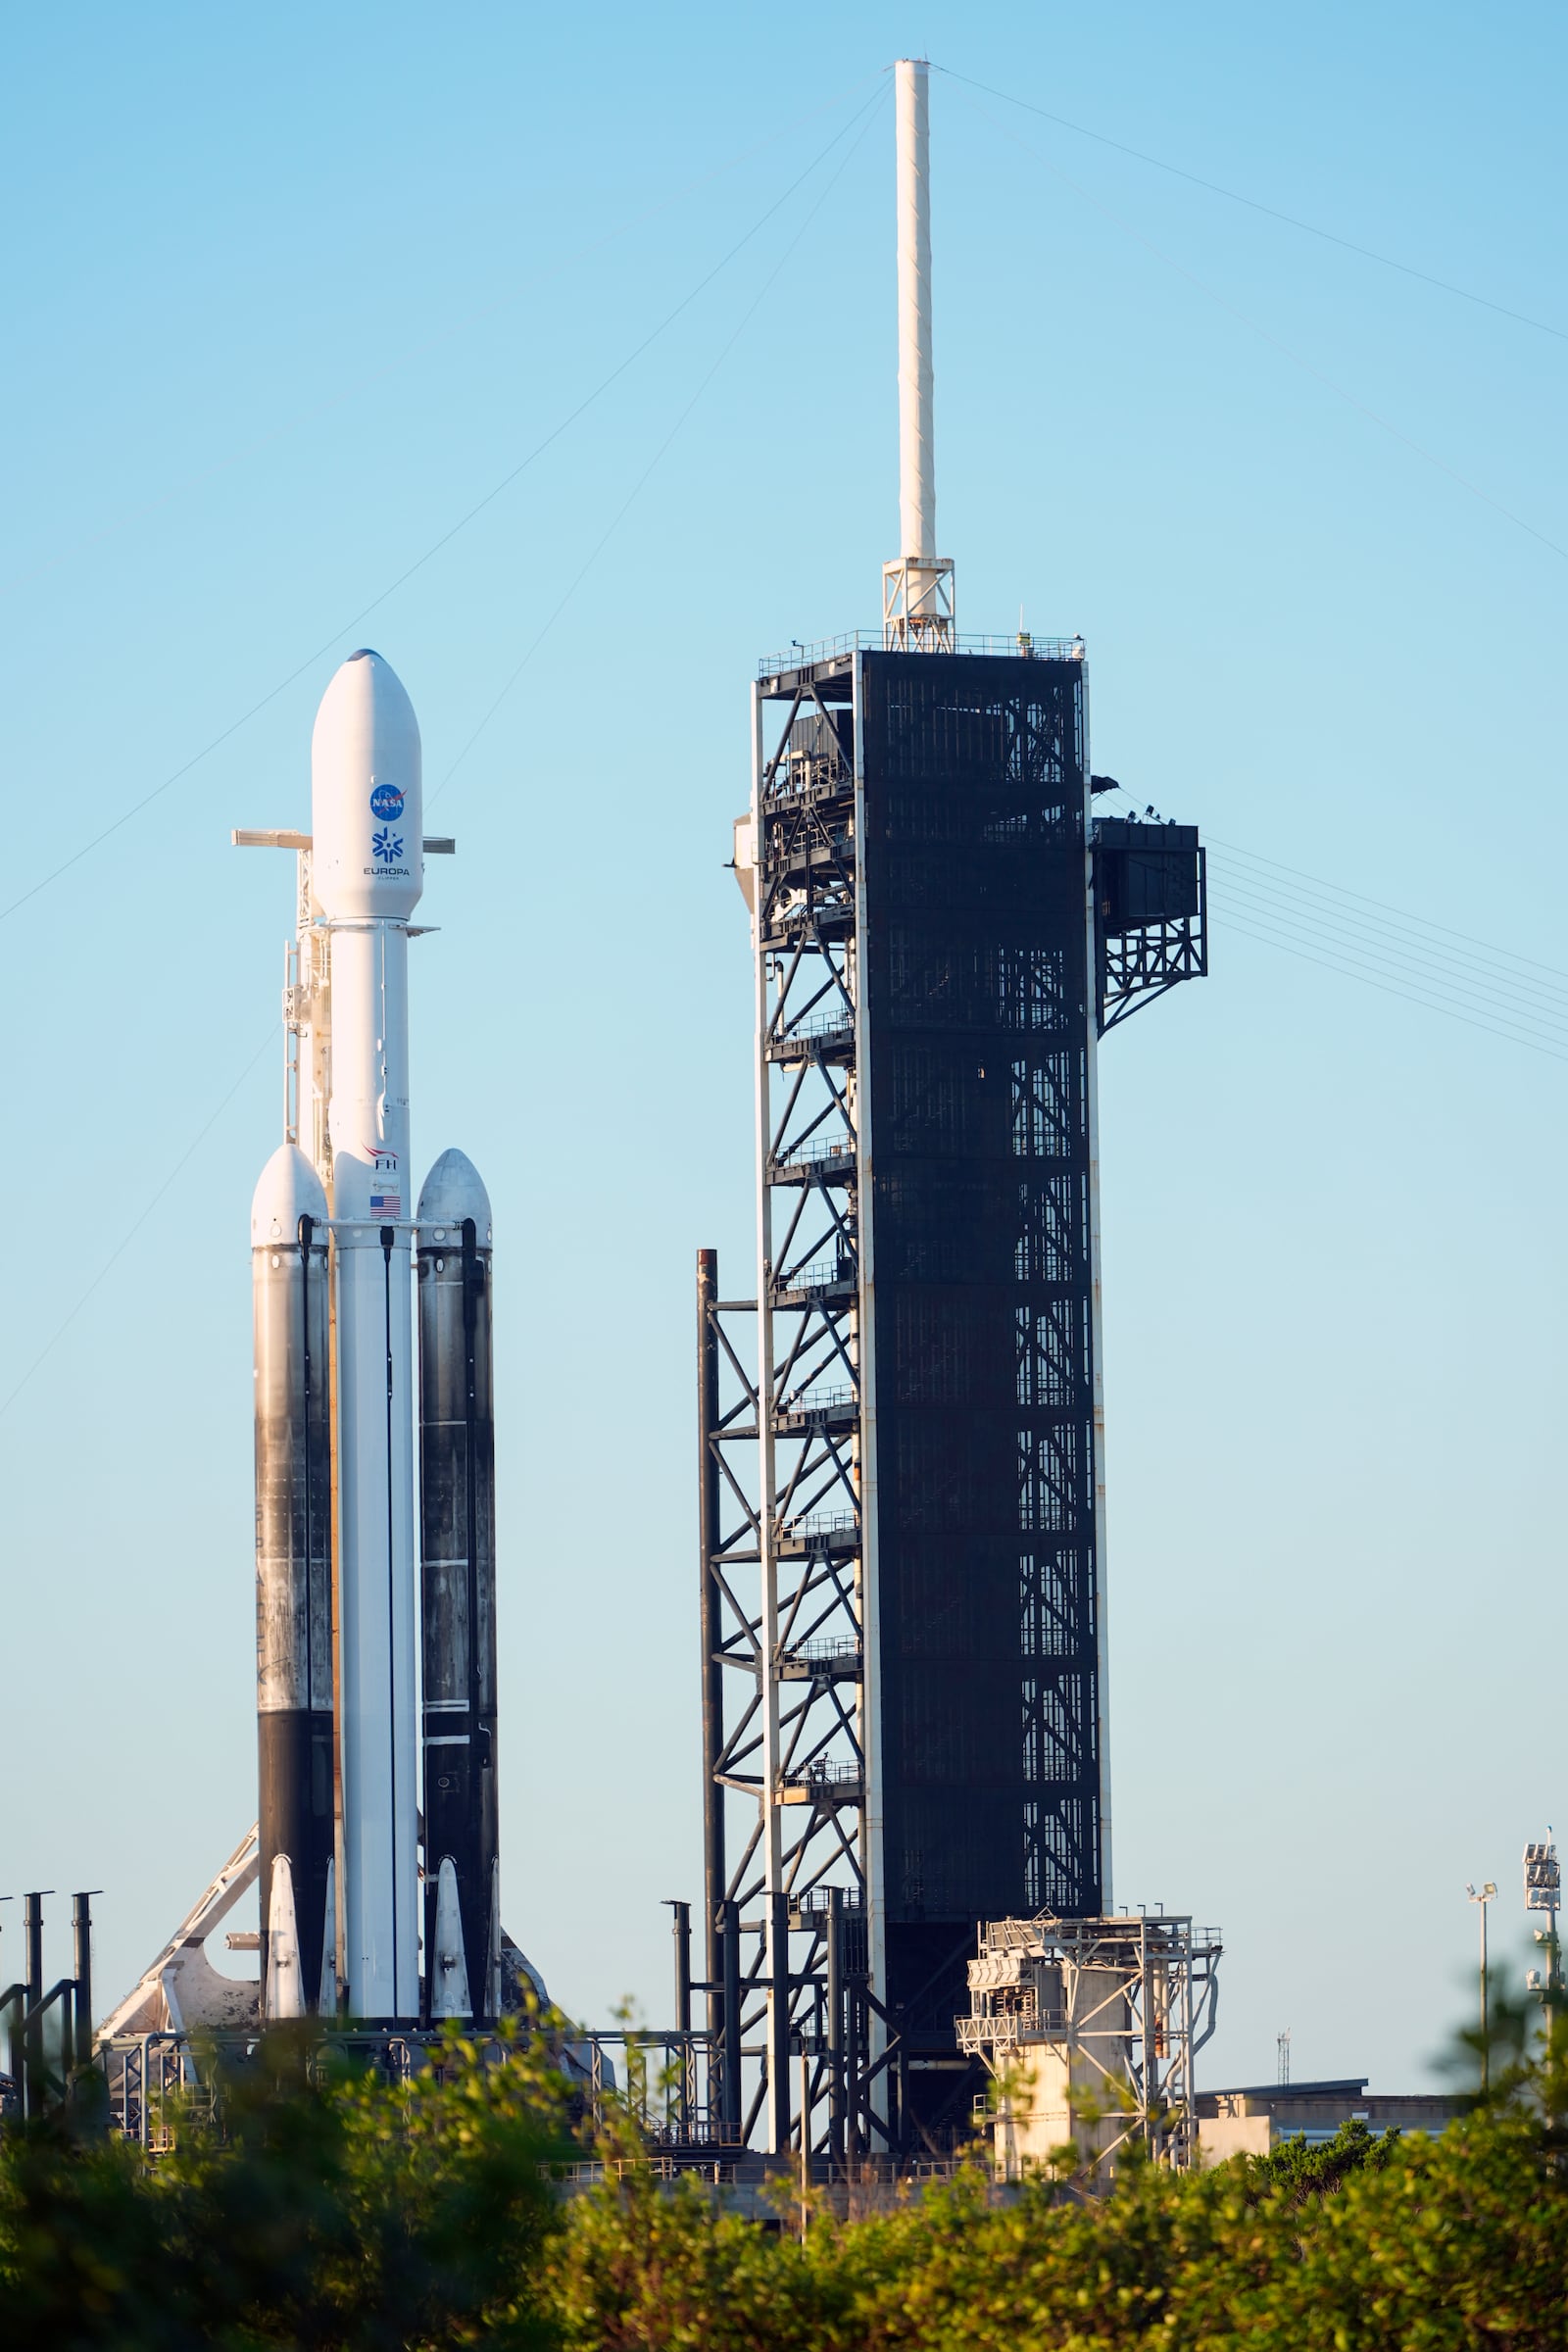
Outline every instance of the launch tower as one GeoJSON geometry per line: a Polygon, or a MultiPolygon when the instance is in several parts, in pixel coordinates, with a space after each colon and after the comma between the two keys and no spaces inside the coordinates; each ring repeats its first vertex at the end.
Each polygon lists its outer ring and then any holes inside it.
{"type": "Polygon", "coordinates": [[[906,60],[898,70],[902,556],[884,567],[883,628],[766,661],[755,687],[753,802],[736,829],[736,867],[751,910],[756,1020],[757,1268],[755,1300],[722,1302],[711,1251],[698,1261],[707,1984],[726,2133],[786,2149],[804,2126],[808,2145],[838,2157],[951,2142],[980,2082],[955,2033],[979,1924],[1014,1915],[1091,1916],[1110,1909],[1096,1083],[1099,1039],[1151,997],[1205,969],[1202,855],[1194,828],[1096,820],[1083,641],[959,636],[951,562],[936,555],[925,67],[906,60]]]}

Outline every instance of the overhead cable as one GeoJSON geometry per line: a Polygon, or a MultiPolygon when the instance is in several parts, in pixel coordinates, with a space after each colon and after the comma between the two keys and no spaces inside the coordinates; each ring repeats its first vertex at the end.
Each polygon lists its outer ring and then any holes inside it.
{"type": "Polygon", "coordinates": [[[149,1200],[88,1283],[8,1395],[0,1402],[0,1418],[7,1413],[167,1195],[275,1039],[278,1031],[275,1022],[149,1200]]]}
{"type": "MultiPolygon", "coordinates": [[[[447,784],[614,532],[789,262],[868,132],[878,92],[852,118],[849,129],[859,123],[860,131],[675,420],[583,565],[466,743],[447,770],[431,801],[447,784]]],[[[2,1419],[152,1214],[277,1034],[273,1027],[150,1200],[67,1313],[0,1407],[2,1419]]]]}
{"type": "Polygon", "coordinates": [[[1204,279],[1120,217],[1029,141],[1022,138],[983,108],[976,109],[981,115],[1111,223],[1204,295],[1254,335],[1435,469],[1560,558],[1568,560],[1568,546],[1562,545],[1403,430],[1260,323],[1204,279]]]}
{"type": "Polygon", "coordinates": [[[1531,1042],[1547,1051],[1568,1053],[1568,1028],[1548,1018],[1543,1020],[1497,997],[1458,985],[1448,986],[1419,969],[1392,961],[1350,940],[1304,923],[1265,900],[1235,896],[1224,886],[1210,892],[1210,910],[1219,923],[1267,935],[1272,944],[1298,946],[1355,979],[1390,987],[1432,1009],[1463,1017],[1483,1018],[1488,1025],[1500,1026],[1521,1042],[1531,1042]]]}
{"type": "Polygon", "coordinates": [[[859,122],[863,109],[851,118],[717,262],[630,352],[514,466],[415,559],[394,580],[316,647],[279,681],[196,753],[52,869],[0,909],[0,922],[9,918],[132,820],[239,731],[411,579],[537,462],[635,363],[667,330],[733,261],[859,122]]]}
{"type": "Polygon", "coordinates": [[[1568,331],[1311,222],[1024,100],[942,66],[932,66],[947,76],[1111,149],[1257,213],[1556,339],[1568,341],[1568,331]]]}
{"type": "Polygon", "coordinates": [[[1557,1058],[1568,1057],[1568,975],[1504,948],[1294,867],[1238,844],[1209,835],[1209,913],[1217,937],[1232,930],[1393,995],[1557,1058]]]}
{"type": "Polygon", "coordinates": [[[872,80],[882,80],[888,69],[883,68],[778,125],[761,139],[640,210],[617,218],[610,228],[571,251],[552,267],[456,319],[433,334],[405,347],[371,371],[324,400],[315,403],[220,460],[167,486],[157,497],[0,585],[1,600],[78,555],[157,513],[186,491],[201,487],[316,418],[328,414],[394,375],[409,363],[438,349],[474,324],[507,309],[526,294],[552,282],[595,253],[668,211],[697,190],[710,184],[823,113],[844,106],[872,80]]]}
{"type": "Polygon", "coordinates": [[[1377,979],[1352,969],[1339,959],[1291,943],[1268,930],[1232,915],[1231,927],[1282,952],[1325,968],[1338,971],[1383,993],[1420,1004],[1471,1027],[1486,1031],[1552,1058],[1568,1061],[1568,1053],[1560,1053],[1553,1047],[1470,1013],[1438,1004],[1390,981],[1377,979]]]}
{"type": "MultiPolygon", "coordinates": [[[[1222,865],[1218,868],[1220,889],[1243,907],[1250,907],[1290,928],[1317,938],[1442,994],[1477,1000],[1490,1004],[1503,1001],[1497,974],[1451,958],[1446,963],[1433,956],[1399,949],[1388,936],[1350,915],[1337,916],[1328,910],[1316,912],[1275,891],[1250,883],[1237,869],[1222,865]]],[[[1560,997],[1549,998],[1540,1009],[1523,1012],[1517,1017],[1547,1030],[1560,1030],[1568,1044],[1568,1005],[1560,997]]]]}
{"type": "Polygon", "coordinates": [[[1292,878],[1295,883],[1314,886],[1318,893],[1348,900],[1396,918],[1400,924],[1483,950],[1488,958],[1507,964],[1522,965],[1532,972],[1568,984],[1568,970],[1544,963],[1411,912],[1286,863],[1212,835],[1206,835],[1209,846],[1292,878]]]}
{"type": "Polygon", "coordinates": [[[431,804],[439,797],[481,736],[588,574],[775,283],[862,143],[871,123],[875,98],[850,122],[861,122],[860,135],[853,143],[795,234],[602,535],[429,797],[431,804]]]}

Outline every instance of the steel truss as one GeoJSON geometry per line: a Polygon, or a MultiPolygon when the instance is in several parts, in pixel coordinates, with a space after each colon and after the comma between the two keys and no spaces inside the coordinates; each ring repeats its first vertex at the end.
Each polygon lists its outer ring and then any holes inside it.
{"type": "Polygon", "coordinates": [[[1099,819],[1093,829],[1100,1031],[1102,1035],[1182,981],[1207,976],[1206,856],[1195,828],[1161,824],[1142,825],[1123,819],[1099,819]]]}
{"type": "MultiPolygon", "coordinates": [[[[765,2119],[770,2145],[787,2146],[806,2105],[811,2151],[843,2161],[889,2148],[888,2105],[898,2112],[899,2049],[867,1983],[866,1910],[857,1822],[845,1825],[845,1796],[864,1793],[857,1727],[855,1757],[808,1762],[785,1784],[784,1803],[808,1790],[803,1830],[778,1841],[785,1867],[831,1823],[835,1834],[812,1884],[775,1891],[765,1884],[763,1630],[754,1599],[760,1563],[756,1389],[746,1361],[756,1348],[755,1302],[718,1299],[716,1253],[703,1250],[698,1261],[705,1791],[706,1981],[713,2134],[730,2144],[748,2144],[765,2119]],[[732,1868],[727,1816],[738,1796],[741,1837],[732,1868]],[[780,1993],[770,1966],[773,1950],[789,1956],[789,1981],[780,1993]],[[780,1935],[768,1936],[781,1898],[780,1935]],[[892,2094],[877,2095],[891,2071],[892,2094]]],[[[777,1648],[778,1752],[791,1762],[808,1743],[822,1753],[823,1726],[807,1723],[816,1685],[856,1686],[862,1658],[840,1635],[828,1631],[777,1648]]],[[[808,1587],[833,1581],[858,1538],[854,1514],[827,1512],[794,1556],[787,1542],[778,1547],[786,1569],[780,1609],[813,1606],[808,1587]]]]}
{"type": "Polygon", "coordinates": [[[1018,650],[1015,678],[950,675],[850,643],[763,675],[755,691],[752,809],[736,828],[736,868],[753,916],[758,1218],[755,1295],[721,1301],[714,1253],[699,1255],[702,1662],[705,1793],[705,1976],[715,2121],[725,2140],[852,2160],[897,2152],[932,2119],[968,2089],[950,2025],[976,1914],[1009,1901],[1085,1912],[1104,1901],[1102,1568],[1094,1060],[1099,1035],[1140,1001],[1203,968],[1200,850],[1187,829],[1098,828],[1092,850],[1081,647],[1018,650]],[[987,1577],[955,1705],[923,1630],[939,1598],[966,1607],[987,1577]],[[870,1052],[873,1006],[881,1064],[878,1219],[893,1247],[877,1323],[871,1213],[870,1052]],[[936,1746],[957,1721],[977,1744],[1005,1720],[993,1764],[936,1746]],[[887,1550],[877,1559],[894,1489],[876,1471],[879,1417],[902,1483],[887,1550]],[[964,1284],[971,1355],[944,1321],[943,1281],[964,1284]],[[900,1729],[886,1760],[880,1677],[887,1649],[900,1729]],[[938,1133],[964,1090],[962,1151],[938,1133]],[[879,833],[866,829],[868,756],[879,833]],[[879,930],[865,921],[870,859],[879,930]],[[990,1045],[956,1054],[956,1032],[990,1045]]]}
{"type": "MultiPolygon", "coordinates": [[[[710,2149],[724,2146],[707,2035],[687,2030],[645,2033],[634,2030],[584,2031],[550,2021],[522,2025],[522,2046],[540,2038],[566,2081],[568,2116],[601,2133],[612,2108],[635,2123],[649,2147],[682,2165],[702,2162],[710,2149]]],[[[241,2073],[255,2062],[260,2030],[201,2034],[171,2030],[100,2036],[91,2060],[105,2081],[108,2131],[155,2155],[168,2152],[194,2112],[220,2127],[225,2072],[241,2073]]],[[[387,2083],[400,2084],[449,2062],[449,2046],[440,2028],[319,2030],[310,2063],[346,2058],[387,2083]]],[[[486,2065],[505,2065],[519,2045],[480,2030],[467,2037],[486,2065]]]]}
{"type": "Polygon", "coordinates": [[[819,670],[789,697],[782,728],[765,739],[759,696],[750,861],[740,860],[752,903],[757,1016],[760,1319],[754,1301],[720,1303],[713,1253],[699,1257],[708,1997],[725,2116],[747,2140],[765,2119],[765,2145],[781,2152],[804,2128],[810,2149],[837,2158],[888,2152],[897,2142],[899,2041],[872,1987],[865,1825],[868,1800],[863,1536],[867,1450],[857,1078],[862,1021],[858,965],[859,807],[849,701],[853,662],[825,693],[819,670]],[[746,1804],[733,1857],[726,1846],[725,1794],[746,1804]]]}

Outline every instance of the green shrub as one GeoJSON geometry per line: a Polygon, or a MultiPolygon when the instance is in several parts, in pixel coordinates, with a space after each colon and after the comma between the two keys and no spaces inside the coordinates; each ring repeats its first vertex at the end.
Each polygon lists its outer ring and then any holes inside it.
{"type": "MultiPolygon", "coordinates": [[[[662,2186],[645,2165],[607,2163],[603,2184],[568,2199],[554,2177],[567,2141],[563,2084],[538,2037],[498,2067],[454,2038],[439,2069],[400,2087],[332,2063],[296,2034],[277,2034],[222,2083],[220,2130],[193,2111],[156,2166],[95,2129],[84,2105],[0,2140],[0,2343],[7,2352],[186,2352],[186,2347],[420,2352],[475,2345],[510,2352],[1101,2352],[1155,2345],[1176,2352],[1568,2352],[1568,2195],[1560,2054],[1536,2052],[1505,2068],[1494,2098],[1439,2137],[1376,2135],[1353,2124],[1316,2150],[1299,2141],[1192,2177],[1133,2164],[1102,2201],[1043,2180],[1000,2204],[979,2169],[877,2218],[839,2224],[819,2208],[803,2242],[790,2221],[764,2231],[696,2182],[662,2186]]],[[[602,2153],[629,2157],[637,2143],[623,2120],[602,2153]]]]}

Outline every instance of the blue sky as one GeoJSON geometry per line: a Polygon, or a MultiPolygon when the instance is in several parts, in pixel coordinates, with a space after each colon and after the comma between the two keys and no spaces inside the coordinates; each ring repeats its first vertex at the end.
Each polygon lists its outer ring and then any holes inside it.
{"type": "Polygon", "coordinates": [[[1209,2081],[1267,2077],[1288,2025],[1297,2071],[1415,2083],[1469,1997],[1469,1878],[1499,1880],[1498,1940],[1518,1944],[1518,1850],[1568,1806],[1554,1719],[1562,1640],[1563,1034],[1546,1028],[1563,983],[1420,929],[1424,966],[1493,1035],[1348,976],[1368,916],[1341,898],[1314,963],[1281,951],[1286,867],[1553,966],[1561,934],[1564,280],[1560,11],[1410,6],[906,9],[761,8],[56,10],[11,20],[3,84],[6,503],[0,571],[10,1054],[3,1373],[6,1857],[1,1887],[101,1886],[100,1988],[128,1983],[245,1828],[254,1807],[248,1196],[277,1134],[276,1010],[289,862],[229,850],[229,826],[306,822],[310,719],[332,666],[362,641],[394,662],[421,715],[431,815],[461,846],[430,877],[415,969],[416,1157],[461,1144],[490,1184],[502,1257],[504,1840],[511,1925],[570,2008],[667,2007],[666,1897],[697,1891],[691,1367],[692,1252],[714,1243],[742,1288],[751,1210],[747,953],[726,830],[747,790],[747,689],[759,653],[872,620],[897,525],[889,60],[931,51],[940,515],[966,627],[1086,634],[1099,766],[1215,840],[1213,975],[1116,1033],[1102,1058],[1116,1890],[1220,1922],[1229,1949],[1209,2081]],[[1487,299],[1489,310],[973,88],[977,81],[1487,299]]]}

